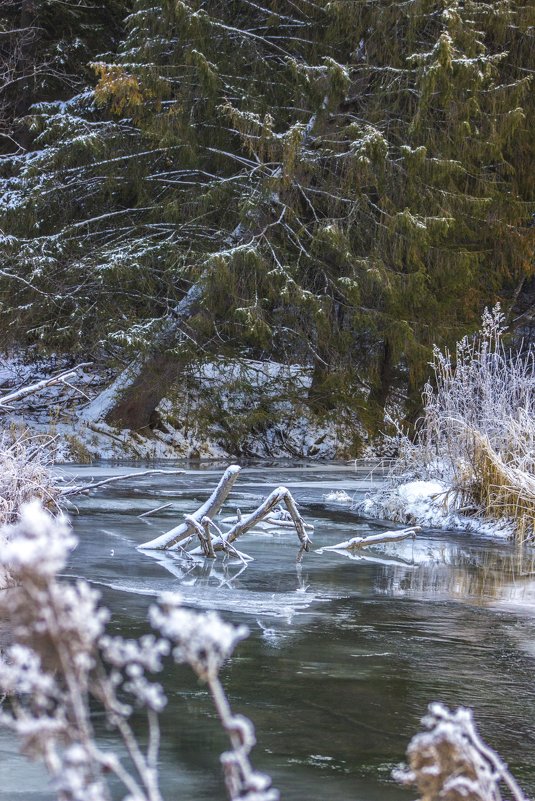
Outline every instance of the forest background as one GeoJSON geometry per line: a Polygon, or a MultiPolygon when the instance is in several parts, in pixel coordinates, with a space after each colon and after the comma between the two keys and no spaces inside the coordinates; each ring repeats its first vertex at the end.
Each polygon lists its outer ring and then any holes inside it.
{"type": "Polygon", "coordinates": [[[289,381],[277,380],[276,396],[262,391],[247,370],[221,389],[211,385],[209,402],[202,409],[207,425],[218,425],[227,451],[243,452],[243,440],[274,425],[282,409],[312,421],[334,420],[345,425],[343,455],[356,455],[383,426],[385,408],[415,419],[434,343],[447,346],[477,328],[483,308],[500,301],[517,340],[533,337],[534,301],[533,39],[535,8],[531,2],[308,0],[203,0],[68,2],[57,0],[11,0],[0,5],[0,49],[3,77],[0,93],[0,347],[34,361],[50,353],[115,373],[128,365],[128,378],[105,411],[105,424],[137,431],[165,430],[161,399],[185,396],[197,367],[225,374],[236,363],[289,365],[289,381]]]}

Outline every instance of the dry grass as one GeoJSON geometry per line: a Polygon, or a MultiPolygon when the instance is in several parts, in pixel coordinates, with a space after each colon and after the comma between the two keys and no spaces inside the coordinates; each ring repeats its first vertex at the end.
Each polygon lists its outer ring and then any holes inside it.
{"type": "Polygon", "coordinates": [[[57,509],[60,490],[50,469],[51,463],[48,447],[51,438],[23,433],[5,433],[0,436],[0,526],[16,522],[21,505],[33,499],[39,499],[46,508],[57,509]]]}
{"type": "Polygon", "coordinates": [[[473,467],[474,480],[471,493],[477,503],[490,517],[514,520],[516,540],[525,541],[533,538],[535,531],[535,475],[517,467],[511,458],[508,463],[491,446],[487,438],[474,433],[474,444],[473,467]]]}
{"type": "Polygon", "coordinates": [[[510,352],[504,345],[504,318],[498,306],[483,315],[481,331],[473,338],[465,338],[457,344],[455,357],[436,348],[433,361],[434,385],[426,384],[423,395],[424,410],[414,442],[400,432],[400,454],[394,469],[397,478],[439,479],[452,487],[460,507],[467,507],[488,518],[506,518],[512,521],[517,540],[524,541],[535,537],[535,351],[531,345],[523,354],[510,352]]]}

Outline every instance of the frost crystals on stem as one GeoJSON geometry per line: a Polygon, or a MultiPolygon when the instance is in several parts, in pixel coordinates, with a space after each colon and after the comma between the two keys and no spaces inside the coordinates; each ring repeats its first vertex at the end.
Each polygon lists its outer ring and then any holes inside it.
{"type": "Polygon", "coordinates": [[[22,507],[19,523],[2,529],[5,544],[0,552],[0,566],[10,573],[15,586],[0,595],[0,609],[11,622],[15,642],[0,657],[0,690],[8,697],[10,709],[1,711],[0,724],[11,728],[19,737],[23,753],[44,763],[59,801],[112,801],[108,775],[112,773],[127,791],[123,801],[163,801],[159,788],[158,759],[160,740],[159,716],[167,701],[163,688],[148,676],[162,670],[164,658],[172,652],[175,661],[188,663],[199,677],[207,683],[221,721],[230,738],[232,749],[222,757],[230,797],[259,801],[278,801],[278,793],[271,789],[271,780],[253,770],[248,757],[255,740],[253,725],[245,718],[233,715],[218,676],[222,663],[230,657],[236,644],[247,635],[246,627],[226,625],[215,613],[199,614],[183,609],[179,596],[167,594],[151,610],[151,621],[162,637],[150,633],[135,641],[105,633],[110,612],[99,605],[100,595],[83,580],[71,586],[56,579],[76,541],[65,518],[53,518],[35,501],[22,507]],[[97,741],[90,712],[97,707],[117,735],[128,758],[124,765],[113,751],[104,750],[97,741]],[[130,719],[136,708],[146,713],[148,734],[139,739],[130,719]]]}

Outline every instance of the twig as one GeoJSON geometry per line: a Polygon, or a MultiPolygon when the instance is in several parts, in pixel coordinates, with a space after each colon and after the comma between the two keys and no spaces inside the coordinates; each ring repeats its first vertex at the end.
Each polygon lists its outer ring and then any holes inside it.
{"type": "Polygon", "coordinates": [[[138,518],[143,518],[147,517],[156,513],[172,506],[171,502],[164,504],[157,507],[153,509],[147,511],[139,515],[138,514],[138,518]]]}

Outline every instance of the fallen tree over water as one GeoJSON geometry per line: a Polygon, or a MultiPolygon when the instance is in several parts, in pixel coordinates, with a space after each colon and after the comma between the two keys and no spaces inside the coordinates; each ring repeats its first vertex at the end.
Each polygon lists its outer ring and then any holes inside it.
{"type": "Polygon", "coordinates": [[[225,472],[215,489],[206,502],[191,515],[187,515],[184,522],[158,537],[139,546],[140,550],[162,550],[177,549],[184,551],[196,537],[199,541],[199,546],[186,553],[214,558],[217,552],[227,552],[241,557],[245,556],[237,551],[233,544],[238,538],[262,522],[269,522],[275,525],[280,524],[284,527],[294,527],[302,549],[308,552],[311,540],[306,532],[313,527],[304,522],[297,508],[295,501],[287,488],[279,486],[252,512],[244,516],[238,514],[236,521],[230,528],[223,532],[213,520],[227,498],[241,470],[240,466],[232,465],[225,472]]]}

